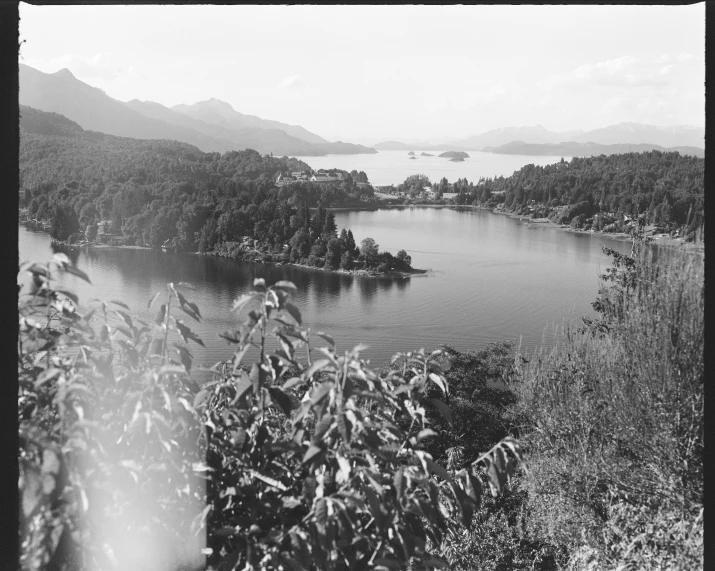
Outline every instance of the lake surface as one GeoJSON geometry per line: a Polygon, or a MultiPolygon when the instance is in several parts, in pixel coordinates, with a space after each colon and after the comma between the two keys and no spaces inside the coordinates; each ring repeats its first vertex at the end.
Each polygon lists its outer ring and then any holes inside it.
{"type": "MultiPolygon", "coordinates": [[[[496,154],[473,151],[467,151],[470,157],[461,162],[453,162],[446,158],[439,158],[440,151],[425,151],[414,149],[417,158],[413,160],[407,155],[408,151],[380,151],[376,154],[340,155],[331,155],[320,157],[296,157],[309,165],[312,169],[325,169],[336,168],[350,172],[351,170],[364,171],[372,185],[379,186],[402,183],[409,175],[422,174],[428,176],[431,182],[439,182],[444,176],[451,183],[461,178],[476,183],[480,177],[491,178],[502,176],[509,176],[527,164],[542,166],[559,162],[562,156],[535,156],[496,154]],[[418,156],[423,152],[435,155],[430,157],[418,156]]],[[[570,162],[570,157],[563,158],[570,162]]]]}
{"type": "MultiPolygon", "coordinates": [[[[71,275],[60,278],[87,303],[93,298],[125,301],[139,316],[151,317],[146,308],[150,297],[170,282],[190,281],[199,291],[186,293],[187,298],[197,303],[204,318],[199,324],[179,312],[206,343],[207,349],[191,343],[196,362],[211,365],[232,355],[231,347],[216,335],[237,325],[236,316],[229,311],[232,301],[250,288],[255,277],[264,277],[269,284],[285,278],[298,286],[294,301],[302,312],[304,323],[314,331],[325,331],[335,338],[339,352],[365,342],[370,348],[363,354],[375,365],[385,364],[395,352],[449,344],[460,350],[478,349],[490,342],[512,339],[526,352],[543,344],[552,345],[554,326],[569,320],[578,324],[582,315],[594,315],[590,305],[597,295],[598,276],[609,264],[609,258],[601,254],[600,243],[627,253],[631,245],[603,236],[546,228],[487,211],[409,207],[367,211],[336,211],[337,228],[351,228],[357,242],[368,236],[374,238],[383,251],[407,250],[416,268],[429,269],[428,274],[405,279],[357,277],[291,267],[246,263],[215,257],[126,249],[90,249],[81,251],[75,264],[92,278],[92,286],[71,275]]],[[[52,256],[49,235],[19,228],[19,260],[47,261],[52,256]]]]}

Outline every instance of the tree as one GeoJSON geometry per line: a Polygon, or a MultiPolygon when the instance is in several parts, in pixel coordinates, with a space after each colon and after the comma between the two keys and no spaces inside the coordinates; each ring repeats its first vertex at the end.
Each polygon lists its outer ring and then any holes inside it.
{"type": "Polygon", "coordinates": [[[401,250],[397,252],[396,259],[400,261],[399,262],[405,266],[410,267],[411,267],[411,256],[407,255],[406,251],[405,250],[401,250]]]}
{"type": "Polygon", "coordinates": [[[90,241],[94,241],[96,238],[98,232],[98,228],[96,222],[92,222],[87,225],[85,232],[85,237],[90,241]]]}
{"type": "Polygon", "coordinates": [[[342,242],[336,238],[332,238],[328,241],[325,259],[325,268],[330,269],[334,269],[338,268],[341,262],[342,248],[342,242]]]}
{"type": "Polygon", "coordinates": [[[341,257],[340,263],[340,267],[345,270],[352,270],[354,266],[354,261],[349,251],[344,251],[341,257]]]}
{"type": "Polygon", "coordinates": [[[361,241],[360,252],[365,258],[368,265],[375,262],[377,258],[379,250],[379,247],[375,240],[369,237],[367,237],[361,241]]]}
{"type": "Polygon", "coordinates": [[[294,234],[289,243],[291,247],[291,260],[296,261],[303,258],[307,258],[310,252],[310,241],[308,233],[305,228],[301,228],[294,234]]]}
{"type": "Polygon", "coordinates": [[[351,230],[347,231],[346,249],[353,257],[357,257],[360,253],[355,241],[351,230]]]}
{"type": "Polygon", "coordinates": [[[76,215],[74,211],[69,205],[60,203],[55,206],[53,213],[53,217],[51,229],[51,236],[57,240],[63,241],[68,239],[71,234],[79,231],[79,223],[76,215]]]}
{"type": "Polygon", "coordinates": [[[325,219],[322,228],[321,234],[324,236],[335,237],[337,229],[336,228],[335,217],[332,211],[328,211],[325,215],[325,219]]]}

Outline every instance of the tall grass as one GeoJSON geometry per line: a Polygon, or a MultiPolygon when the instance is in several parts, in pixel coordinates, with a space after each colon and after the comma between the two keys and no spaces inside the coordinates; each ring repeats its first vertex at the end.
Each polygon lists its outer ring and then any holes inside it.
{"type": "Polygon", "coordinates": [[[704,379],[704,271],[702,257],[676,254],[656,262],[642,257],[636,269],[636,288],[626,296],[606,287],[601,295],[609,302],[603,319],[608,331],[578,332],[566,329],[554,350],[537,354],[522,366],[515,390],[520,398],[513,411],[524,428],[528,454],[528,472],[522,479],[522,489],[527,493],[526,510],[530,534],[552,544],[569,548],[571,569],[702,569],[703,447],[704,379]]]}

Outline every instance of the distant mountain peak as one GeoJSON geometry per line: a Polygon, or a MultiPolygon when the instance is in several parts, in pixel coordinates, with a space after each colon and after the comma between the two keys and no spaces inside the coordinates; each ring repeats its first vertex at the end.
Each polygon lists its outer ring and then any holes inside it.
{"type": "Polygon", "coordinates": [[[60,77],[65,77],[73,79],[77,79],[76,78],[68,68],[63,68],[53,74],[51,74],[60,77]]]}
{"type": "Polygon", "coordinates": [[[203,102],[199,102],[196,104],[208,104],[217,109],[225,110],[226,111],[235,112],[235,110],[229,103],[216,98],[212,98],[208,100],[203,102]]]}

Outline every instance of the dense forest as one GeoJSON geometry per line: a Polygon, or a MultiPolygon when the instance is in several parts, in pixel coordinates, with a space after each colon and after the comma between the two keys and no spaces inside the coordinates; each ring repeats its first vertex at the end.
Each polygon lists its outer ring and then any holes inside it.
{"type": "Polygon", "coordinates": [[[364,205],[377,200],[364,172],[326,171],[330,175],[342,174],[342,180],[328,183],[293,181],[276,188],[277,175],[300,171],[311,175],[312,169],[300,160],[262,155],[252,150],[223,153],[205,153],[189,145],[173,141],[122,138],[89,131],[58,114],[42,112],[22,106],[20,154],[21,203],[30,219],[52,219],[54,236],[62,240],[78,230],[93,240],[99,235],[118,244],[203,252],[266,261],[281,261],[345,269],[410,270],[409,255],[380,252],[374,241],[364,239],[358,248],[350,232],[338,235],[333,216],[324,209],[333,206],[364,205]]]}
{"type": "Polygon", "coordinates": [[[454,201],[458,204],[483,204],[493,206],[503,203],[504,209],[538,218],[547,217],[560,224],[570,224],[577,228],[611,231],[624,231],[624,216],[631,217],[645,214],[646,222],[665,232],[676,232],[692,238],[704,222],[704,159],[671,152],[650,151],[642,153],[633,153],[573,159],[546,166],[526,165],[511,176],[481,179],[475,184],[460,180],[450,186],[445,179],[436,185],[440,192],[459,192],[454,201]]]}

